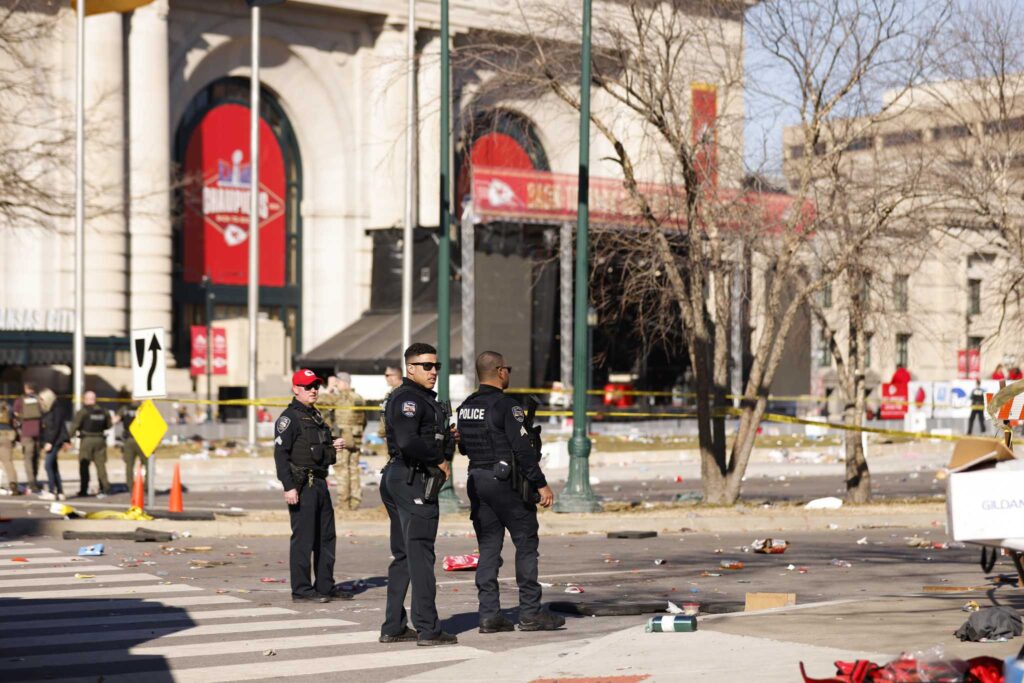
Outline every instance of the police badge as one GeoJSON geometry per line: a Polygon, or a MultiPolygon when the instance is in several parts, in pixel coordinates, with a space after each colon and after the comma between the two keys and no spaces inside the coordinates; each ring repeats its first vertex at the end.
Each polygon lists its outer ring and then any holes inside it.
{"type": "Polygon", "coordinates": [[[513,416],[518,422],[523,423],[525,422],[525,414],[522,407],[518,406],[512,406],[512,412],[513,416]]]}
{"type": "Polygon", "coordinates": [[[402,414],[407,417],[412,417],[416,414],[417,404],[413,401],[405,401],[402,406],[402,414]]]}
{"type": "Polygon", "coordinates": [[[281,416],[277,422],[276,428],[278,433],[283,433],[287,429],[290,424],[290,418],[286,416],[281,416]]]}

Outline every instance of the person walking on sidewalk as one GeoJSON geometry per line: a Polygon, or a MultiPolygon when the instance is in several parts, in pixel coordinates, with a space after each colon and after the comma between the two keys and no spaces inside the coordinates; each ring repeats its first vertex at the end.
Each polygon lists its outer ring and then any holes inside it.
{"type": "Polygon", "coordinates": [[[342,371],[336,375],[338,391],[334,404],[335,410],[335,422],[346,445],[338,454],[338,462],[335,466],[335,475],[338,487],[339,506],[344,509],[355,510],[359,508],[361,501],[361,473],[359,465],[360,449],[366,424],[366,413],[360,409],[366,402],[352,387],[350,374],[342,371]]]}
{"type": "Polygon", "coordinates": [[[40,451],[41,418],[43,413],[37,394],[37,386],[33,383],[25,383],[23,387],[23,394],[14,401],[14,427],[18,432],[20,443],[22,447],[26,477],[31,492],[38,493],[42,490],[37,479],[40,451]]]}
{"type": "Polygon", "coordinates": [[[322,382],[310,369],[299,369],[292,376],[293,399],[275,423],[274,457],[277,475],[284,488],[284,499],[289,509],[291,528],[289,559],[292,600],[296,602],[309,601],[327,604],[334,597],[350,599],[353,594],[334,591],[334,573],[336,538],[334,511],[326,481],[328,469],[336,460],[336,451],[345,447],[343,438],[332,439],[331,429],[315,406],[322,382]],[[315,586],[311,578],[311,571],[315,564],[315,586]]]}
{"type": "Polygon", "coordinates": [[[40,498],[48,500],[65,500],[61,477],[59,470],[59,453],[70,440],[70,436],[67,427],[67,413],[62,402],[58,400],[53,391],[49,389],[44,389],[39,392],[40,401],[45,411],[41,420],[41,441],[44,458],[44,465],[47,475],[47,484],[48,492],[40,494],[40,498]]]}
{"type": "Polygon", "coordinates": [[[112,421],[109,412],[97,404],[95,391],[86,391],[82,398],[83,406],[75,416],[72,427],[72,434],[81,438],[79,451],[80,488],[78,497],[88,496],[90,477],[90,464],[95,464],[100,494],[102,496],[110,495],[111,489],[106,468],[107,450],[105,432],[111,427],[112,421]]]}
{"type": "Polygon", "coordinates": [[[539,465],[540,455],[533,442],[526,414],[517,401],[503,392],[509,386],[511,370],[501,354],[493,351],[484,351],[476,359],[476,372],[480,382],[478,390],[469,396],[457,410],[460,451],[470,458],[468,492],[471,503],[471,518],[478,541],[480,556],[476,574],[479,603],[479,632],[484,633],[512,631],[514,626],[501,612],[498,577],[504,536],[507,528],[515,547],[515,566],[519,598],[519,630],[524,631],[554,630],[564,625],[564,618],[541,610],[541,587],[538,581],[538,535],[537,504],[547,508],[553,504],[554,496],[539,465]],[[511,475],[513,463],[537,493],[536,502],[523,500],[517,478],[511,475]]]}
{"type": "Polygon", "coordinates": [[[968,422],[967,434],[972,435],[975,419],[978,423],[981,434],[985,434],[985,419],[984,414],[985,392],[981,385],[980,379],[976,379],[976,384],[970,393],[971,411],[968,422]]]}
{"type": "Polygon", "coordinates": [[[13,446],[16,440],[16,432],[12,424],[12,417],[8,403],[0,398],[0,465],[3,469],[5,478],[3,484],[4,488],[12,495],[18,495],[19,491],[17,476],[13,461],[13,446]]]}
{"type": "Polygon", "coordinates": [[[439,521],[439,506],[436,498],[428,499],[426,488],[428,476],[448,478],[451,472],[446,455],[448,432],[447,413],[433,391],[441,365],[435,347],[424,343],[412,343],[405,352],[407,378],[390,394],[384,414],[387,447],[389,459],[382,472],[380,494],[390,519],[390,546],[393,559],[388,569],[386,609],[379,642],[386,643],[417,641],[418,646],[448,645],[457,643],[457,637],[441,629],[436,608],[435,545],[439,521]],[[411,583],[412,588],[411,617],[416,630],[410,629],[404,602],[411,583]]]}

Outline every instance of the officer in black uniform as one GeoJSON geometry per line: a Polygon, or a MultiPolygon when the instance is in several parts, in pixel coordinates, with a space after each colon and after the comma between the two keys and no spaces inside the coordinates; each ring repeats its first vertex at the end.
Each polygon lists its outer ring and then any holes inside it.
{"type": "Polygon", "coordinates": [[[539,454],[531,441],[523,408],[503,391],[508,387],[512,369],[498,352],[486,351],[477,356],[476,368],[481,387],[464,401],[457,411],[460,451],[469,457],[468,493],[471,503],[471,516],[478,541],[480,557],[476,573],[481,634],[513,630],[513,624],[500,613],[498,571],[502,563],[501,554],[506,528],[515,546],[516,578],[519,590],[519,630],[524,631],[553,630],[564,625],[564,619],[541,609],[541,589],[538,579],[538,525],[536,504],[525,502],[510,480],[513,458],[521,474],[539,493],[539,505],[549,508],[555,499],[539,465],[539,454]]]}
{"type": "Polygon", "coordinates": [[[344,447],[344,439],[332,439],[331,431],[314,405],[317,399],[321,381],[310,369],[299,369],[293,375],[293,399],[277,420],[274,456],[277,474],[284,488],[284,500],[288,504],[292,532],[289,557],[292,598],[295,602],[308,601],[327,603],[334,597],[352,598],[352,594],[335,592],[333,575],[336,538],[334,512],[326,481],[329,466],[335,462],[336,450],[344,447]],[[310,577],[312,556],[315,567],[315,589],[310,577]]]}
{"type": "Polygon", "coordinates": [[[425,495],[428,472],[438,476],[438,469],[446,479],[451,473],[446,451],[450,439],[447,412],[437,400],[433,390],[440,367],[434,346],[415,342],[405,352],[406,378],[390,395],[384,410],[385,431],[389,460],[382,472],[380,495],[390,518],[390,542],[393,559],[388,570],[386,613],[379,642],[390,643],[416,640],[419,646],[445,645],[457,643],[457,636],[441,630],[435,603],[436,587],[434,572],[435,552],[434,547],[438,528],[439,512],[437,500],[427,500],[425,495]],[[404,602],[411,581],[412,587],[412,621],[417,630],[409,629],[404,602]]]}

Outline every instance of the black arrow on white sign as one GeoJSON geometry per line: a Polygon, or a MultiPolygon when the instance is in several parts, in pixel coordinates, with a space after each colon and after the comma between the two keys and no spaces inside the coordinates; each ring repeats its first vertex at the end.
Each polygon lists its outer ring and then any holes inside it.
{"type": "MultiPolygon", "coordinates": [[[[157,368],[158,354],[162,347],[160,345],[156,334],[154,334],[149,345],[149,349],[151,352],[152,365],[147,376],[147,391],[152,391],[152,384],[154,375],[157,368]]],[[[137,350],[139,349],[138,340],[136,346],[137,350]]]]}

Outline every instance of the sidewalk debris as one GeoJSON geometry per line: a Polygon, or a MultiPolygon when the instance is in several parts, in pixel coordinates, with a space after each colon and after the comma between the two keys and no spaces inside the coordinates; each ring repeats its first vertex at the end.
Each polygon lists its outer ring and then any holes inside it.
{"type": "Polygon", "coordinates": [[[573,584],[569,584],[567,588],[563,591],[566,593],[573,594],[581,594],[585,592],[583,588],[579,586],[573,584]]]}
{"type": "Polygon", "coordinates": [[[861,545],[867,545],[868,541],[867,537],[862,537],[856,541],[856,544],[861,545]]]}
{"type": "Polygon", "coordinates": [[[755,539],[751,545],[755,553],[768,554],[784,554],[789,545],[788,541],[781,539],[769,539],[755,539]]]}
{"type": "Polygon", "coordinates": [[[80,579],[92,579],[96,578],[96,574],[79,573],[75,573],[73,578],[80,579]]]}
{"type": "Polygon", "coordinates": [[[11,562],[28,563],[29,561],[27,558],[23,557],[15,557],[11,558],[11,562]]]}
{"type": "Polygon", "coordinates": [[[263,651],[263,656],[276,656],[276,651],[272,649],[268,649],[263,651]]]}
{"type": "Polygon", "coordinates": [[[261,583],[287,583],[287,580],[283,578],[264,577],[260,579],[261,583]]]}
{"type": "Polygon", "coordinates": [[[607,538],[612,539],[641,539],[657,537],[657,531],[648,531],[624,530],[622,531],[613,531],[607,533],[607,538]]]}
{"type": "Polygon", "coordinates": [[[658,558],[654,560],[654,565],[659,566],[663,565],[667,562],[664,559],[658,558]]]}
{"type": "Polygon", "coordinates": [[[961,608],[961,611],[970,613],[980,611],[980,604],[973,600],[966,602],[961,608]]]}
{"type": "Polygon", "coordinates": [[[464,570],[475,571],[478,565],[480,557],[479,554],[467,554],[465,555],[445,556],[443,560],[442,566],[445,571],[462,571],[464,570]]]}
{"type": "Polygon", "coordinates": [[[812,510],[831,510],[840,509],[844,503],[841,499],[834,497],[824,497],[812,500],[805,505],[803,509],[812,510]]]}
{"type": "Polygon", "coordinates": [[[796,593],[777,593],[755,592],[749,592],[745,594],[745,601],[744,612],[750,612],[796,605],[796,593]]]}
{"type": "Polygon", "coordinates": [[[963,641],[982,642],[984,638],[989,642],[998,642],[1002,639],[1009,639],[1019,635],[1024,631],[1021,616],[1014,610],[1008,607],[996,606],[972,613],[968,620],[953,634],[963,641]]]}
{"type": "Polygon", "coordinates": [[[678,615],[651,617],[648,621],[645,627],[645,632],[649,633],[656,632],[693,632],[697,630],[697,620],[696,616],[678,615]]]}
{"type": "Polygon", "coordinates": [[[842,568],[851,568],[853,564],[848,561],[837,559],[833,559],[830,563],[831,566],[842,568]]]}
{"type": "Polygon", "coordinates": [[[97,544],[80,547],[78,551],[78,556],[102,556],[104,553],[104,544],[97,544]]]}
{"type": "Polygon", "coordinates": [[[735,570],[739,570],[744,569],[745,565],[742,561],[734,560],[721,560],[720,563],[720,567],[724,569],[735,570]]]}

